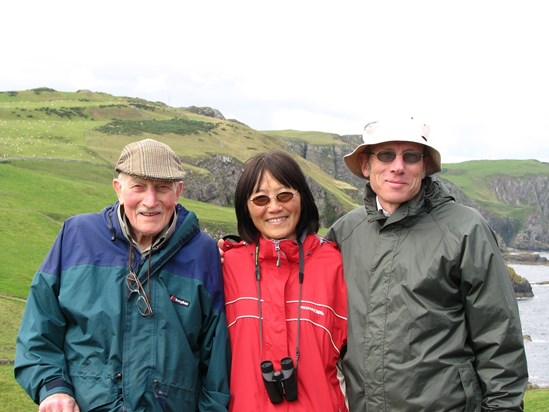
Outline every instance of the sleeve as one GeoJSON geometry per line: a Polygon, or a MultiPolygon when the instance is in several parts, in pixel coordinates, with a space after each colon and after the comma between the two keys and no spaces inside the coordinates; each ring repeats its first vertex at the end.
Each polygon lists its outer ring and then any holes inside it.
{"type": "Polygon", "coordinates": [[[203,293],[203,303],[205,310],[205,318],[202,329],[202,340],[200,362],[200,372],[203,384],[199,402],[199,410],[204,412],[227,411],[230,398],[229,383],[231,355],[224,304],[223,285],[218,247],[212,239],[212,245],[205,251],[204,262],[208,262],[208,274],[203,293]]]}
{"type": "Polygon", "coordinates": [[[63,234],[62,230],[38,271],[35,275],[31,286],[16,342],[16,353],[14,371],[15,377],[18,382],[34,401],[37,405],[47,396],[57,393],[65,393],[74,397],[74,391],[68,375],[63,348],[66,328],[66,320],[60,307],[57,297],[59,292],[61,268],[61,253],[63,234]]]}
{"type": "Polygon", "coordinates": [[[470,338],[475,355],[475,366],[480,382],[482,394],[482,410],[522,411],[522,400],[528,379],[526,359],[517,302],[507,270],[493,233],[487,223],[479,216],[468,235],[464,237],[462,248],[461,270],[462,276],[462,293],[470,338]]]}

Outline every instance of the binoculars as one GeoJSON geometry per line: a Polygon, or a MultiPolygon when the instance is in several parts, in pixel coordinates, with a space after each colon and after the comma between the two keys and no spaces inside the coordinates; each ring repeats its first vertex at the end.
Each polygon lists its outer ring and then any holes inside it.
{"type": "Polygon", "coordinates": [[[280,360],[281,366],[281,370],[275,372],[272,361],[263,361],[260,365],[265,387],[271,402],[275,404],[281,403],[284,397],[288,401],[293,401],[297,400],[297,373],[294,367],[293,361],[290,357],[286,357],[280,360]]]}

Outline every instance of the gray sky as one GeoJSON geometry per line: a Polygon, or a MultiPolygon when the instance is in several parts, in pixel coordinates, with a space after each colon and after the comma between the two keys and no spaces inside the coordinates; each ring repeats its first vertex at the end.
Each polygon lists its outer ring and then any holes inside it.
{"type": "Polygon", "coordinates": [[[163,102],[172,106],[209,106],[258,130],[279,129],[315,130],[343,134],[359,134],[367,122],[389,116],[413,116],[431,125],[431,143],[441,151],[443,163],[475,159],[535,159],[549,163],[549,65],[548,52],[549,26],[544,1],[468,0],[453,1],[287,0],[266,1],[258,0],[99,0],[88,2],[69,0],[20,0],[3,3],[0,30],[2,45],[1,91],[49,87],[63,92],[84,89],[163,102]]]}

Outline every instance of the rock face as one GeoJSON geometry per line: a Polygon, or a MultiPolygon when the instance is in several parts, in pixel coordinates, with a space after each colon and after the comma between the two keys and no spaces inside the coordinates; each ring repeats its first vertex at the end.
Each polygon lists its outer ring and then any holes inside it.
{"type": "Polygon", "coordinates": [[[516,272],[511,266],[507,266],[507,270],[510,278],[513,284],[514,291],[516,296],[520,298],[530,298],[534,296],[531,285],[528,280],[522,277],[518,274],[516,272]]]}
{"type": "MultiPolygon", "coordinates": [[[[522,207],[524,215],[519,218],[515,216],[503,216],[485,208],[471,200],[468,196],[444,177],[443,172],[433,177],[442,181],[448,188],[457,201],[480,211],[496,233],[502,246],[525,250],[549,250],[549,175],[537,175],[524,177],[496,176],[490,177],[488,187],[498,201],[512,207],[522,207]]],[[[207,170],[210,174],[193,175],[193,179],[186,179],[185,193],[188,197],[220,205],[229,206],[233,204],[234,191],[242,163],[228,156],[213,155],[193,162],[196,167],[207,170]]],[[[362,204],[362,200],[366,181],[350,174],[343,161],[343,156],[353,150],[361,141],[361,136],[357,135],[338,136],[338,142],[332,145],[322,144],[318,145],[288,140],[286,148],[318,166],[335,179],[345,182],[357,189],[348,193],[356,204],[362,204]]],[[[308,179],[321,214],[322,225],[327,227],[345,212],[342,206],[325,191],[316,181],[308,179]]]]}
{"type": "MultiPolygon", "coordinates": [[[[441,174],[434,177],[447,186],[454,197],[459,202],[479,210],[494,230],[503,246],[526,250],[549,250],[549,175],[538,175],[521,177],[501,176],[491,176],[488,186],[498,200],[507,205],[517,207],[523,207],[530,211],[523,219],[501,216],[483,207],[472,200],[441,174]]],[[[344,155],[351,152],[361,141],[361,137],[357,135],[341,136],[342,144],[330,146],[323,145],[317,146],[304,143],[293,143],[289,146],[295,153],[320,166],[335,178],[349,183],[357,188],[356,192],[351,195],[358,204],[362,203],[365,181],[351,174],[345,166],[343,159],[344,155]]]]}
{"type": "Polygon", "coordinates": [[[209,117],[225,120],[225,118],[222,113],[218,110],[210,107],[206,107],[188,106],[190,107],[185,107],[184,110],[194,113],[209,117]]]}
{"type": "Polygon", "coordinates": [[[238,178],[241,172],[242,164],[238,161],[231,157],[219,154],[215,154],[207,157],[203,157],[195,161],[191,161],[183,158],[182,160],[192,164],[199,169],[186,169],[184,195],[189,198],[223,206],[234,205],[234,194],[238,178]]]}
{"type": "Polygon", "coordinates": [[[510,206],[524,206],[530,211],[523,221],[498,215],[470,200],[468,196],[447,180],[440,178],[450,191],[457,201],[479,210],[506,246],[523,250],[549,250],[549,176],[536,175],[525,177],[495,176],[489,181],[489,187],[499,201],[510,206]]]}
{"type": "MultiPolygon", "coordinates": [[[[237,182],[242,170],[242,162],[228,156],[216,154],[204,157],[198,160],[182,159],[182,161],[194,165],[197,169],[186,168],[184,197],[222,206],[229,206],[234,205],[234,194],[237,182]]],[[[345,213],[342,206],[331,196],[324,189],[321,185],[312,179],[306,178],[311,189],[321,216],[321,224],[325,227],[330,226],[337,218],[345,213]]]]}
{"type": "MultiPolygon", "coordinates": [[[[488,185],[489,189],[501,203],[514,207],[525,207],[528,213],[523,220],[497,214],[473,201],[456,186],[439,174],[433,177],[447,186],[450,192],[458,202],[479,210],[494,230],[503,250],[507,247],[526,250],[549,250],[549,176],[540,175],[525,177],[496,176],[491,178],[488,185]]],[[[185,197],[225,206],[233,205],[235,188],[243,163],[229,156],[216,154],[203,157],[199,160],[183,159],[197,167],[186,172],[192,176],[186,176],[185,197]]],[[[291,151],[318,166],[335,179],[348,183],[357,190],[347,192],[357,204],[361,205],[366,181],[355,176],[349,172],[343,161],[343,156],[352,151],[361,140],[360,136],[340,136],[340,143],[332,145],[315,145],[302,142],[288,141],[286,147],[291,151]]],[[[308,177],[308,181],[321,215],[321,226],[328,227],[339,217],[345,213],[343,207],[319,183],[308,177]]],[[[533,297],[532,288],[529,281],[515,274],[510,273],[517,297],[533,297]]],[[[540,259],[539,264],[548,264],[540,259]]]]}
{"type": "Polygon", "coordinates": [[[525,178],[511,178],[507,176],[494,177],[490,183],[490,186],[499,200],[507,204],[516,206],[529,205],[532,207],[532,212],[522,224],[517,229],[516,233],[511,232],[508,241],[510,246],[519,249],[529,249],[533,250],[546,249],[549,244],[549,176],[542,176],[538,175],[525,178]]]}
{"type": "Polygon", "coordinates": [[[506,252],[505,257],[507,262],[514,263],[532,265],[544,265],[549,263],[548,259],[539,255],[538,253],[515,253],[511,254],[506,252]]]}

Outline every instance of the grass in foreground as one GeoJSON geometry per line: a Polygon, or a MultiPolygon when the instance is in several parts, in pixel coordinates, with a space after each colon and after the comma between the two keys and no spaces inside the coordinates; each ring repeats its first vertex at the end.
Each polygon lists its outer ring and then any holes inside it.
{"type": "Polygon", "coordinates": [[[525,395],[525,412],[540,412],[549,411],[549,389],[536,389],[534,390],[528,390],[525,395]]]}
{"type": "Polygon", "coordinates": [[[38,407],[15,381],[13,371],[13,365],[4,365],[0,365],[0,391],[1,395],[0,412],[20,412],[37,411],[38,407]]]}

